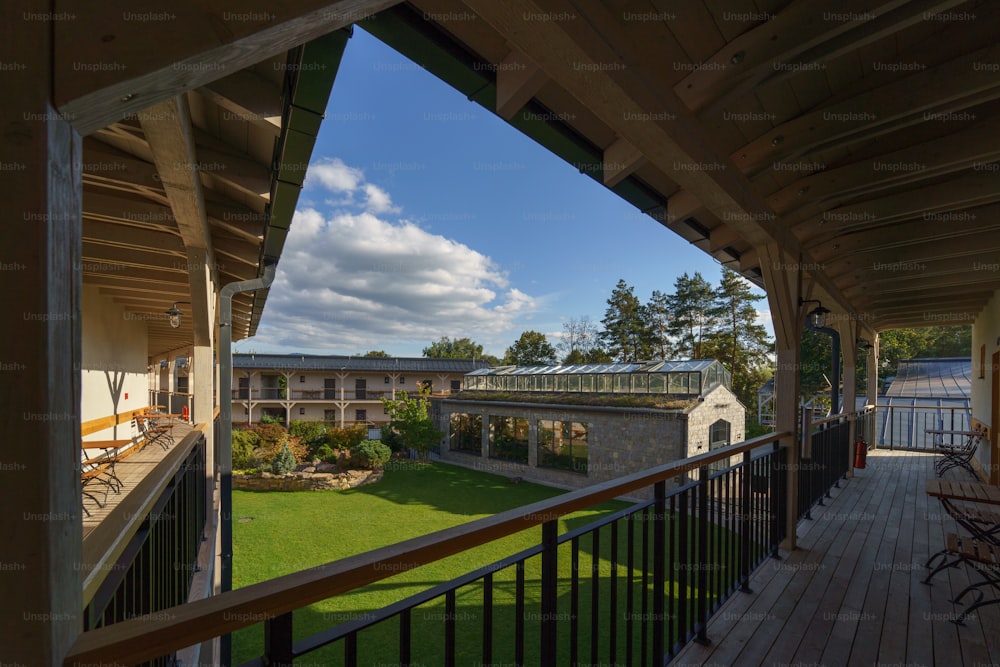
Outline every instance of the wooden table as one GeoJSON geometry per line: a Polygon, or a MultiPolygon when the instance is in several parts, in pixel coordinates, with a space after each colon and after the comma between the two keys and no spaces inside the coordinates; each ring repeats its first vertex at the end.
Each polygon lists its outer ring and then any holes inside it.
{"type": "Polygon", "coordinates": [[[82,443],[82,449],[115,449],[130,444],[132,441],[128,438],[123,440],[106,440],[86,441],[82,443]]]}
{"type": "Polygon", "coordinates": [[[943,502],[948,501],[960,501],[1000,505],[1000,487],[980,482],[957,481],[940,479],[931,479],[926,481],[926,491],[929,496],[937,498],[943,502]]]}

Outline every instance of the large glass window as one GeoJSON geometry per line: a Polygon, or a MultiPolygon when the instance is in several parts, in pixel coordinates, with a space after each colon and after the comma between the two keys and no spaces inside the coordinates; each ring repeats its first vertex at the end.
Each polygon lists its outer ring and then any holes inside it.
{"type": "Polygon", "coordinates": [[[461,451],[474,454],[481,455],[482,430],[482,419],[481,415],[461,413],[453,413],[450,418],[449,449],[453,451],[461,451]]]}
{"type": "MultiPolygon", "coordinates": [[[[714,450],[730,445],[731,424],[728,421],[720,419],[712,424],[709,428],[709,451],[714,450]]],[[[730,459],[724,459],[711,465],[711,469],[718,470],[724,469],[730,465],[730,459]]]]}
{"type": "Polygon", "coordinates": [[[492,415],[489,418],[489,457],[525,463],[528,463],[528,439],[529,423],[527,419],[492,415]]]}
{"type": "Polygon", "coordinates": [[[548,420],[538,420],[538,465],[566,470],[587,475],[588,463],[588,441],[587,424],[579,422],[548,420]]]}

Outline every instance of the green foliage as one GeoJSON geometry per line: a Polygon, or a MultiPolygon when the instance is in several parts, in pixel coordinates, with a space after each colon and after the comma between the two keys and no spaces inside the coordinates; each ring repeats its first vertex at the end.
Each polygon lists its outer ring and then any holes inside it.
{"type": "Polygon", "coordinates": [[[382,350],[371,350],[361,355],[368,358],[388,358],[391,356],[386,352],[382,350]]]}
{"type": "Polygon", "coordinates": [[[290,435],[300,437],[310,452],[314,452],[318,447],[326,442],[326,437],[327,427],[323,422],[317,421],[307,421],[293,420],[290,425],[288,431],[290,435]]]}
{"type": "Polygon", "coordinates": [[[367,428],[361,425],[357,425],[347,428],[331,428],[327,429],[326,438],[326,443],[333,449],[351,449],[363,440],[367,438],[367,428]]]}
{"type": "Polygon", "coordinates": [[[602,320],[605,329],[599,334],[609,354],[617,361],[632,362],[651,359],[654,353],[652,332],[649,325],[647,309],[634,294],[634,288],[626,284],[621,278],[607,301],[608,307],[602,320]]]}
{"type": "Polygon", "coordinates": [[[506,365],[530,366],[535,365],[548,365],[556,363],[556,350],[548,341],[545,335],[539,332],[529,330],[522,333],[517,341],[507,349],[503,362],[506,365]]]}
{"type": "Polygon", "coordinates": [[[439,443],[444,434],[436,428],[428,415],[426,393],[413,398],[404,393],[395,400],[383,397],[382,402],[390,416],[390,422],[386,430],[392,431],[399,436],[399,443],[403,449],[412,449],[418,452],[422,459],[426,459],[432,447],[439,443]]]}
{"type": "Polygon", "coordinates": [[[285,474],[293,471],[296,466],[296,459],[289,446],[287,441],[282,444],[280,449],[271,462],[271,469],[274,474],[285,474]]]}
{"type": "MultiPolygon", "coordinates": [[[[675,292],[666,298],[671,319],[667,327],[670,334],[677,342],[679,356],[694,359],[706,358],[704,343],[712,335],[718,323],[718,307],[716,303],[716,294],[711,285],[697,272],[691,277],[686,272],[675,280],[675,292]]],[[[727,279],[724,273],[723,280],[727,279]]]]}
{"type": "Polygon", "coordinates": [[[278,417],[274,417],[269,414],[261,414],[260,424],[265,425],[273,425],[282,423],[284,420],[278,417]]]}
{"type": "Polygon", "coordinates": [[[338,458],[331,447],[325,444],[323,444],[317,448],[314,454],[315,458],[318,458],[323,461],[329,463],[336,463],[338,458]]]}
{"type": "Polygon", "coordinates": [[[563,355],[563,364],[600,363],[607,361],[611,361],[611,357],[601,348],[598,326],[586,315],[579,318],[570,318],[563,323],[563,333],[556,347],[563,355]]]}
{"type": "Polygon", "coordinates": [[[422,350],[423,356],[429,358],[455,358],[462,359],[483,358],[483,347],[466,337],[462,338],[451,339],[447,337],[443,337],[422,350]]]}
{"type": "Polygon", "coordinates": [[[382,469],[386,463],[390,460],[392,453],[388,446],[379,441],[366,439],[351,449],[351,458],[352,464],[356,467],[364,469],[382,469]]]}
{"type": "Polygon", "coordinates": [[[260,437],[256,432],[249,430],[234,429],[232,432],[232,469],[237,470],[243,470],[253,468],[257,466],[257,458],[254,452],[260,441],[260,437]]]}

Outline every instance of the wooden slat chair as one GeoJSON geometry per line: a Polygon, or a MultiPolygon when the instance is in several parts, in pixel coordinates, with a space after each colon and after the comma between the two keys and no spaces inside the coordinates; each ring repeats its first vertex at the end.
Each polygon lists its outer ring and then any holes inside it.
{"type": "Polygon", "coordinates": [[[958,467],[964,468],[975,477],[977,476],[971,462],[984,435],[980,432],[970,437],[963,445],[954,446],[946,445],[938,445],[933,450],[942,456],[935,463],[936,474],[941,477],[950,469],[958,467]]]}
{"type": "MultiPolygon", "coordinates": [[[[124,485],[115,471],[115,465],[118,460],[117,447],[108,447],[103,445],[83,443],[81,451],[81,480],[83,496],[92,499],[99,508],[103,508],[107,502],[107,497],[110,491],[120,492],[124,485]],[[87,487],[94,484],[101,484],[104,488],[103,504],[87,487]],[[90,456],[87,451],[100,450],[100,454],[96,456],[90,456]]],[[[83,508],[89,517],[90,513],[84,504],[83,508]]]]}
{"type": "Polygon", "coordinates": [[[930,578],[943,569],[964,563],[968,565],[982,577],[982,581],[968,585],[956,595],[952,602],[958,605],[968,593],[974,594],[974,602],[963,610],[953,622],[964,626],[964,620],[971,617],[971,611],[987,605],[1000,603],[1000,597],[987,598],[983,589],[992,587],[1000,593],[1000,547],[984,540],[961,536],[950,532],[946,537],[945,553],[952,558],[944,558],[942,564],[927,576],[923,583],[929,583],[930,578]]]}
{"type": "Polygon", "coordinates": [[[152,426],[145,416],[137,415],[133,417],[133,424],[142,441],[143,445],[150,443],[154,443],[158,444],[166,451],[169,446],[174,444],[171,428],[167,426],[152,426]]]}

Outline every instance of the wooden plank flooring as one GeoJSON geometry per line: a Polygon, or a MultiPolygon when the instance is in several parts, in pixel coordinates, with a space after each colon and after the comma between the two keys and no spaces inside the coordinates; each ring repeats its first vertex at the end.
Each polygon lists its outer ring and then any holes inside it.
{"type": "MultiPolygon", "coordinates": [[[[89,485],[88,489],[101,500],[105,507],[98,507],[94,501],[86,497],[83,498],[83,503],[90,515],[83,511],[83,533],[84,539],[111,513],[113,509],[123,502],[138,482],[147,476],[166,455],[167,451],[157,444],[152,444],[116,463],[116,474],[123,483],[121,493],[109,492],[104,503],[104,488],[96,484],[89,485]]],[[[179,443],[192,429],[188,423],[180,422],[174,425],[172,433],[175,443],[179,443]]]]}
{"type": "MultiPolygon", "coordinates": [[[[813,520],[799,524],[799,549],[763,564],[751,578],[752,594],[735,594],[708,623],[709,647],[691,643],[669,664],[673,667],[700,665],[730,666],[847,665],[965,665],[969,667],[1000,664],[1000,604],[980,608],[964,627],[950,622],[960,608],[949,600],[971,580],[966,566],[939,573],[930,587],[921,583],[928,557],[943,547],[945,533],[959,531],[957,525],[925,491],[925,480],[933,477],[933,454],[878,450],[869,454],[867,467],[832,491],[833,499],[813,510],[813,520]]],[[[945,476],[949,479],[964,480],[968,474],[954,469],[945,476]]]]}

